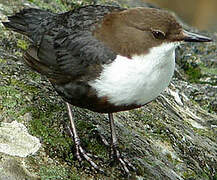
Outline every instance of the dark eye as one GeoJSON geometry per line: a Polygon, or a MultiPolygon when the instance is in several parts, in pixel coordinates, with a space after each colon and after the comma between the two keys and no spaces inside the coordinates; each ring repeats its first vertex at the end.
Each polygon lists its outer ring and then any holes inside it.
{"type": "Polygon", "coordinates": [[[153,30],[155,31],[152,31],[153,36],[157,39],[161,39],[161,40],[165,39],[165,35],[164,32],[157,30],[153,30]]]}

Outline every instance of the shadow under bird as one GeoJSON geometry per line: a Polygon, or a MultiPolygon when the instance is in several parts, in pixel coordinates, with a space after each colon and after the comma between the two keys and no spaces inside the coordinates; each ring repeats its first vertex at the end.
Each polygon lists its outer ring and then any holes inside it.
{"type": "Polygon", "coordinates": [[[132,164],[122,157],[118,149],[118,145],[113,117],[113,112],[123,111],[141,107],[156,98],[169,84],[173,75],[175,66],[175,48],[182,42],[208,42],[212,40],[207,37],[185,31],[175,17],[166,11],[153,8],[133,8],[127,9],[113,6],[89,5],[72,10],[64,13],[58,14],[35,8],[25,9],[11,17],[8,17],[9,21],[3,23],[6,27],[29,37],[32,44],[24,55],[24,59],[27,65],[41,74],[47,77],[57,92],[66,102],[71,125],[71,131],[76,149],[76,156],[80,162],[83,158],[91,164],[96,170],[103,171],[91,158],[82,147],[76,129],[71,109],[71,105],[101,113],[107,113],[110,121],[111,135],[111,148],[112,156],[120,162],[125,173],[129,174],[130,168],[134,169],[132,164]]]}

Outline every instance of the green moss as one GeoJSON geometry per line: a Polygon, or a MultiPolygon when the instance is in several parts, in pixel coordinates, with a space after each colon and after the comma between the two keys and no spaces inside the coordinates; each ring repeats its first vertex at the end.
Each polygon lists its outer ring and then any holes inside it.
{"type": "Polygon", "coordinates": [[[184,179],[188,180],[186,179],[192,179],[190,178],[195,179],[196,175],[196,173],[194,171],[190,170],[183,172],[182,175],[184,178],[184,179]]]}
{"type": "Polygon", "coordinates": [[[213,176],[213,180],[217,180],[217,173],[213,176]]]}
{"type": "Polygon", "coordinates": [[[17,106],[22,105],[20,104],[24,105],[22,101],[21,102],[22,96],[16,88],[12,86],[0,86],[0,93],[4,98],[3,97],[0,101],[0,114],[8,114],[8,116],[11,116],[15,118],[18,118],[20,115],[18,111],[15,111],[16,108],[17,110],[17,106]]]}
{"type": "MultiPolygon", "coordinates": [[[[152,116],[154,115],[147,113],[146,115],[142,109],[135,109],[137,110],[132,110],[131,113],[135,117],[129,117],[133,119],[134,119],[135,123],[137,121],[142,121],[142,124],[145,124],[151,128],[151,131],[144,131],[144,129],[141,130],[141,133],[144,135],[142,136],[150,137],[156,139],[160,139],[164,141],[167,140],[169,140],[168,136],[165,130],[167,129],[167,124],[166,126],[165,120],[154,118],[157,116],[152,116]]],[[[152,105],[155,106],[155,102],[152,102],[152,105]]],[[[160,109],[159,110],[160,112],[160,109]]]]}
{"type": "Polygon", "coordinates": [[[185,71],[187,75],[188,80],[191,82],[197,82],[195,83],[199,82],[200,78],[202,77],[202,73],[200,68],[198,67],[195,68],[190,65],[189,65],[188,69],[185,71]]]}
{"type": "Polygon", "coordinates": [[[65,138],[63,132],[61,131],[61,127],[56,116],[56,112],[59,112],[61,108],[60,106],[46,103],[46,99],[41,99],[38,103],[37,107],[33,105],[32,107],[29,107],[29,111],[31,112],[34,119],[30,123],[30,130],[32,134],[41,138],[45,144],[50,156],[55,157],[55,156],[64,157],[65,155],[69,155],[71,151],[70,145],[71,139],[69,138],[65,138]],[[63,150],[63,152],[60,151],[63,150]]]}
{"type": "Polygon", "coordinates": [[[16,79],[12,78],[10,82],[10,85],[13,87],[15,87],[20,90],[28,92],[28,94],[30,94],[35,93],[39,91],[38,88],[34,87],[36,86],[31,86],[26,84],[23,82],[16,79]]]}
{"type": "Polygon", "coordinates": [[[25,40],[19,39],[17,41],[17,47],[21,48],[23,50],[27,50],[27,49],[29,45],[25,40]]]}
{"type": "Polygon", "coordinates": [[[202,172],[201,177],[205,180],[209,180],[210,179],[208,175],[207,176],[206,172],[202,172]]]}
{"type": "Polygon", "coordinates": [[[65,179],[76,180],[80,180],[81,177],[79,175],[78,176],[76,171],[76,173],[72,173],[74,172],[68,170],[63,167],[59,166],[55,166],[51,165],[49,166],[44,166],[40,167],[39,174],[42,180],[49,180],[58,179],[62,179],[67,180],[65,179]]]}
{"type": "MultiPolygon", "coordinates": [[[[203,82],[199,79],[206,76],[212,77],[212,76],[217,74],[217,68],[213,68],[207,67],[202,63],[198,64],[196,64],[193,62],[186,62],[183,66],[183,68],[186,74],[189,81],[194,83],[209,84],[209,82],[203,82]]],[[[214,85],[216,84],[212,84],[210,85],[214,85]]],[[[214,79],[213,81],[215,81],[214,79]]]]}
{"type": "MultiPolygon", "coordinates": [[[[16,110],[18,109],[21,110],[18,107],[22,108],[27,106],[27,102],[29,102],[28,95],[36,94],[38,91],[39,90],[35,87],[27,84],[23,81],[19,79],[16,79],[16,76],[11,76],[11,77],[6,79],[6,78],[2,80],[7,82],[7,85],[5,86],[0,86],[0,94],[5,98],[0,99],[1,103],[0,110],[3,110],[5,114],[6,113],[10,115],[15,115],[15,117],[18,117],[24,115],[19,113],[21,112],[16,110]]],[[[9,75],[1,73],[2,78],[3,77],[7,77],[9,75]]],[[[9,70],[12,72],[9,72],[13,75],[12,69],[9,70]]],[[[24,112],[23,109],[22,110],[24,112]]]]}
{"type": "Polygon", "coordinates": [[[200,135],[200,136],[208,138],[212,140],[213,141],[217,140],[216,139],[216,135],[215,131],[211,131],[207,129],[203,129],[193,128],[194,132],[200,135]]]}
{"type": "Polygon", "coordinates": [[[166,156],[169,161],[172,162],[174,161],[171,154],[169,153],[167,153],[166,156]]]}
{"type": "Polygon", "coordinates": [[[1,59],[0,57],[0,63],[6,63],[6,60],[5,59],[1,59]]]}
{"type": "Polygon", "coordinates": [[[213,68],[207,67],[203,65],[200,65],[200,67],[203,73],[214,74],[212,75],[217,75],[217,68],[213,68]]]}
{"type": "Polygon", "coordinates": [[[45,9],[49,9],[55,12],[65,11],[69,10],[69,6],[68,8],[65,3],[63,2],[65,1],[59,0],[49,0],[45,1],[37,0],[27,0],[34,4],[40,7],[41,8],[45,9]]]}

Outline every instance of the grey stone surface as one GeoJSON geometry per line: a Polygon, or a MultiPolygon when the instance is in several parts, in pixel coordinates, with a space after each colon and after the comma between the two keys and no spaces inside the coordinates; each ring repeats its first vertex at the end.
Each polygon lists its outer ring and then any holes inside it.
{"type": "Polygon", "coordinates": [[[8,158],[0,161],[0,180],[39,180],[40,178],[36,176],[31,175],[25,167],[19,162],[12,158],[8,158]]]}
{"type": "Polygon", "coordinates": [[[0,128],[0,152],[3,153],[13,156],[23,157],[27,157],[29,155],[33,154],[37,152],[41,146],[39,139],[29,134],[27,129],[23,124],[16,122],[18,121],[14,121],[10,123],[6,123],[2,122],[0,128]]]}

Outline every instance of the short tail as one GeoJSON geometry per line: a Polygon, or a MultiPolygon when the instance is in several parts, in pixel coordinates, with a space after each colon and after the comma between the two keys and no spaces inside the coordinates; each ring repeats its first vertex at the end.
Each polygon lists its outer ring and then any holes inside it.
{"type": "Polygon", "coordinates": [[[32,8],[28,9],[24,9],[18,13],[15,14],[15,15],[8,17],[9,22],[3,22],[4,26],[22,34],[29,36],[31,39],[31,37],[33,34],[33,32],[39,28],[42,22],[43,21],[51,16],[55,15],[54,14],[44,10],[32,8]]]}

